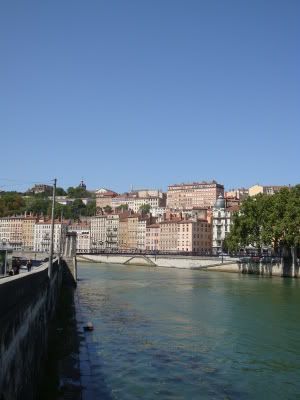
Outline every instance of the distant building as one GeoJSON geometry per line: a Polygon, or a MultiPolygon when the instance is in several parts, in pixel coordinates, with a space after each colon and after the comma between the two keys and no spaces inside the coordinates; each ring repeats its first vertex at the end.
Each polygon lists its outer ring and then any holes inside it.
{"type": "Polygon", "coordinates": [[[158,224],[151,224],[146,227],[146,250],[152,251],[156,251],[160,250],[160,225],[158,224]]]}
{"type": "Polygon", "coordinates": [[[75,232],[76,234],[76,252],[81,253],[89,253],[91,249],[91,236],[90,223],[86,222],[81,222],[79,223],[73,223],[68,226],[68,232],[75,232]]]}
{"type": "MultiPolygon", "coordinates": [[[[51,220],[40,220],[35,224],[34,231],[34,251],[39,252],[50,252],[51,232],[51,220]]],[[[54,232],[53,249],[55,253],[59,253],[62,249],[65,240],[67,229],[67,223],[56,220],[54,223],[54,232]]]]}
{"type": "MultiPolygon", "coordinates": [[[[74,201],[78,199],[79,198],[70,198],[67,196],[56,196],[56,202],[62,205],[69,205],[73,203],[74,201]]],[[[91,198],[80,198],[81,201],[86,205],[90,203],[95,199],[91,198]]],[[[49,197],[49,199],[52,199],[52,197],[49,197]]]]}
{"type": "Polygon", "coordinates": [[[149,220],[146,218],[140,217],[138,221],[137,230],[137,248],[140,250],[145,250],[146,248],[146,231],[149,220]]]}
{"type": "Polygon", "coordinates": [[[128,232],[127,236],[128,240],[127,244],[129,249],[137,249],[138,247],[138,231],[139,215],[135,214],[128,217],[128,232]]]}
{"type": "Polygon", "coordinates": [[[177,237],[177,250],[181,252],[192,252],[205,254],[211,252],[212,244],[212,236],[211,225],[205,220],[201,220],[197,219],[195,220],[189,219],[191,220],[183,220],[178,222],[177,237]]]}
{"type": "Polygon", "coordinates": [[[78,186],[78,188],[80,188],[86,190],[86,185],[82,179],[80,183],[78,186]]]}
{"type": "Polygon", "coordinates": [[[24,216],[18,217],[6,217],[0,218],[0,241],[10,246],[14,250],[22,250],[23,242],[23,224],[24,216]]]}
{"type": "Polygon", "coordinates": [[[212,213],[212,250],[214,254],[217,254],[223,250],[223,243],[226,237],[230,231],[232,220],[233,213],[238,211],[239,206],[227,207],[226,201],[227,200],[220,196],[216,202],[213,208],[212,213]]]}
{"type": "Polygon", "coordinates": [[[161,217],[167,212],[167,208],[165,207],[151,207],[150,210],[151,215],[154,217],[161,217]]]}
{"type": "Polygon", "coordinates": [[[125,205],[131,210],[135,213],[139,212],[141,206],[146,205],[150,205],[150,208],[153,209],[161,208],[166,206],[166,194],[158,190],[143,190],[141,191],[136,191],[119,195],[114,197],[111,201],[111,205],[114,210],[124,205],[125,205]]]}
{"type": "Polygon", "coordinates": [[[164,251],[177,252],[178,248],[178,242],[177,223],[181,221],[183,219],[181,218],[176,218],[168,220],[167,220],[160,222],[160,235],[159,233],[160,242],[159,247],[161,251],[164,251]]]}
{"type": "Polygon", "coordinates": [[[160,197],[161,198],[163,198],[165,194],[161,191],[163,190],[153,189],[141,189],[143,190],[139,190],[135,191],[135,192],[139,198],[160,197]]]}
{"type": "Polygon", "coordinates": [[[124,250],[128,249],[128,216],[120,216],[119,225],[119,249],[124,250]]]}
{"type": "Polygon", "coordinates": [[[52,186],[44,184],[35,184],[30,190],[29,188],[27,192],[36,194],[41,193],[52,193],[53,188],[52,187],[52,186]]]}
{"type": "Polygon", "coordinates": [[[171,209],[191,209],[194,207],[212,207],[217,199],[220,195],[224,196],[224,186],[214,181],[211,182],[200,182],[188,183],[176,184],[168,186],[167,199],[167,207],[171,209]]]}
{"type": "Polygon", "coordinates": [[[249,188],[249,196],[254,196],[258,194],[262,194],[273,195],[278,192],[283,188],[287,188],[289,186],[282,186],[284,185],[278,186],[268,186],[258,185],[258,184],[249,188]]]}
{"type": "Polygon", "coordinates": [[[115,214],[111,214],[106,216],[107,217],[106,224],[106,248],[111,249],[115,249],[116,251],[119,247],[119,215],[115,214]]]}
{"type": "Polygon", "coordinates": [[[36,221],[36,217],[26,216],[22,221],[22,248],[23,250],[32,251],[34,248],[34,230],[36,221]]]}
{"type": "Polygon", "coordinates": [[[97,209],[106,208],[104,207],[108,206],[112,207],[112,199],[117,196],[119,194],[111,190],[104,188],[100,188],[95,192],[96,196],[96,205],[97,209]]]}
{"type": "Polygon", "coordinates": [[[226,192],[224,197],[227,199],[235,199],[241,201],[245,200],[249,195],[249,190],[244,188],[239,188],[237,189],[232,189],[226,192]]]}
{"type": "MultiPolygon", "coordinates": [[[[66,196],[56,196],[55,201],[60,204],[63,205],[69,205],[73,203],[75,199],[74,198],[70,198],[66,196]]],[[[49,197],[49,199],[52,199],[52,197],[49,197]]]]}
{"type": "Polygon", "coordinates": [[[94,250],[104,250],[106,247],[106,224],[107,216],[105,215],[99,215],[91,218],[91,249],[94,250]]]}

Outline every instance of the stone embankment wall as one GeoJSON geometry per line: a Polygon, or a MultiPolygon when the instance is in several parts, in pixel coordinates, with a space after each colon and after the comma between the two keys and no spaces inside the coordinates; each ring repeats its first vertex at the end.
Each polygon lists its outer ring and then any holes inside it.
{"type": "Polygon", "coordinates": [[[63,260],[60,265],[57,260],[53,262],[51,280],[48,275],[48,263],[44,264],[38,268],[34,268],[31,272],[1,279],[0,284],[0,400],[36,399],[37,382],[42,369],[43,361],[46,355],[48,339],[48,325],[55,312],[63,278],[63,272],[67,268],[63,260]]]}
{"type": "Polygon", "coordinates": [[[230,272],[235,273],[254,274],[266,276],[295,277],[300,277],[299,266],[294,266],[291,259],[283,259],[283,261],[279,263],[258,263],[252,262],[242,263],[238,262],[238,259],[224,258],[222,263],[221,258],[213,257],[175,256],[165,256],[161,255],[157,256],[147,255],[118,255],[110,254],[102,255],[83,255],[77,256],[78,261],[104,263],[113,263],[127,265],[139,265],[157,267],[161,267],[191,269],[204,269],[210,271],[230,272]]]}
{"type": "Polygon", "coordinates": [[[83,255],[77,256],[78,261],[85,261],[103,263],[112,263],[128,265],[140,265],[158,267],[181,268],[186,269],[206,267],[207,266],[220,264],[221,260],[217,257],[211,257],[181,256],[169,256],[159,255],[155,256],[151,255],[117,255],[111,254],[105,255],[83,255]]]}
{"type": "Polygon", "coordinates": [[[293,265],[291,260],[284,260],[279,263],[256,263],[252,262],[242,263],[238,262],[228,263],[205,268],[210,271],[228,272],[248,274],[254,274],[264,276],[294,277],[296,278],[300,277],[299,266],[293,265]]]}

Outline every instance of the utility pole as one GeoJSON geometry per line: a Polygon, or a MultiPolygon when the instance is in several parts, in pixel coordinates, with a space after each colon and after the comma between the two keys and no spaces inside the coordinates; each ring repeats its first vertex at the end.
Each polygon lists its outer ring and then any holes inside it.
{"type": "Polygon", "coordinates": [[[49,259],[48,274],[49,278],[51,278],[52,269],[53,257],[54,243],[53,245],[54,237],[54,216],[55,206],[56,186],[57,180],[55,177],[53,187],[52,203],[51,220],[51,228],[50,247],[49,259]]]}
{"type": "MultiPolygon", "coordinates": [[[[60,220],[61,218],[60,224],[61,222],[60,237],[60,241],[59,256],[59,260],[61,260],[61,259],[63,255],[63,209],[61,209],[61,215],[60,220]]],[[[62,261],[58,261],[60,262],[62,261]]]]}

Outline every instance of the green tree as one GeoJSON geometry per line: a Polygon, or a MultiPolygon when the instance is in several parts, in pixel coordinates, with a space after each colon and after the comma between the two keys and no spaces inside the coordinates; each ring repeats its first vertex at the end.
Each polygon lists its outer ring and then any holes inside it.
{"type": "Polygon", "coordinates": [[[96,215],[96,201],[94,200],[90,202],[86,205],[86,214],[84,215],[88,216],[92,216],[96,215]]]}
{"type": "Polygon", "coordinates": [[[104,212],[109,214],[110,213],[112,212],[112,207],[108,205],[103,208],[104,212]]]}
{"type": "Polygon", "coordinates": [[[288,249],[294,252],[300,247],[300,184],[291,189],[285,187],[272,196],[264,195],[259,195],[249,198],[243,202],[239,212],[233,216],[233,224],[230,232],[226,239],[226,246],[232,251],[250,245],[255,247],[272,246],[276,252],[283,249],[288,249]]]}
{"type": "Polygon", "coordinates": [[[67,194],[69,198],[87,198],[92,197],[91,193],[85,189],[80,187],[75,187],[77,188],[71,187],[70,186],[67,190],[67,194]]]}
{"type": "Polygon", "coordinates": [[[144,214],[148,214],[149,213],[151,208],[150,204],[144,204],[140,206],[139,209],[140,213],[144,214]]]}
{"type": "Polygon", "coordinates": [[[19,193],[15,192],[5,192],[1,194],[0,201],[0,215],[1,217],[19,214],[23,213],[25,211],[26,203],[24,197],[22,197],[19,193]]]}
{"type": "Polygon", "coordinates": [[[120,212],[122,212],[127,211],[129,207],[128,208],[128,204],[121,204],[120,206],[116,207],[116,210],[120,212]]]}
{"type": "Polygon", "coordinates": [[[63,188],[59,187],[57,188],[56,189],[56,195],[59,196],[66,196],[67,194],[67,193],[63,188]]]}
{"type": "Polygon", "coordinates": [[[49,207],[51,210],[51,200],[47,198],[35,197],[35,196],[28,199],[27,198],[26,210],[27,212],[31,212],[36,215],[40,215],[42,214],[46,216],[48,213],[49,207]]]}

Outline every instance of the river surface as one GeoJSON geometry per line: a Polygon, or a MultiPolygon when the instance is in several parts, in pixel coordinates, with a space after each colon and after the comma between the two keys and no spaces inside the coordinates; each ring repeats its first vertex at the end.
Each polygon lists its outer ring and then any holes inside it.
{"type": "Polygon", "coordinates": [[[84,319],[93,321],[95,330],[89,334],[92,371],[103,399],[149,400],[156,399],[171,400],[188,399],[238,399],[300,399],[300,281],[293,279],[269,278],[247,275],[162,268],[83,263],[78,266],[79,281],[77,289],[84,319]]]}

